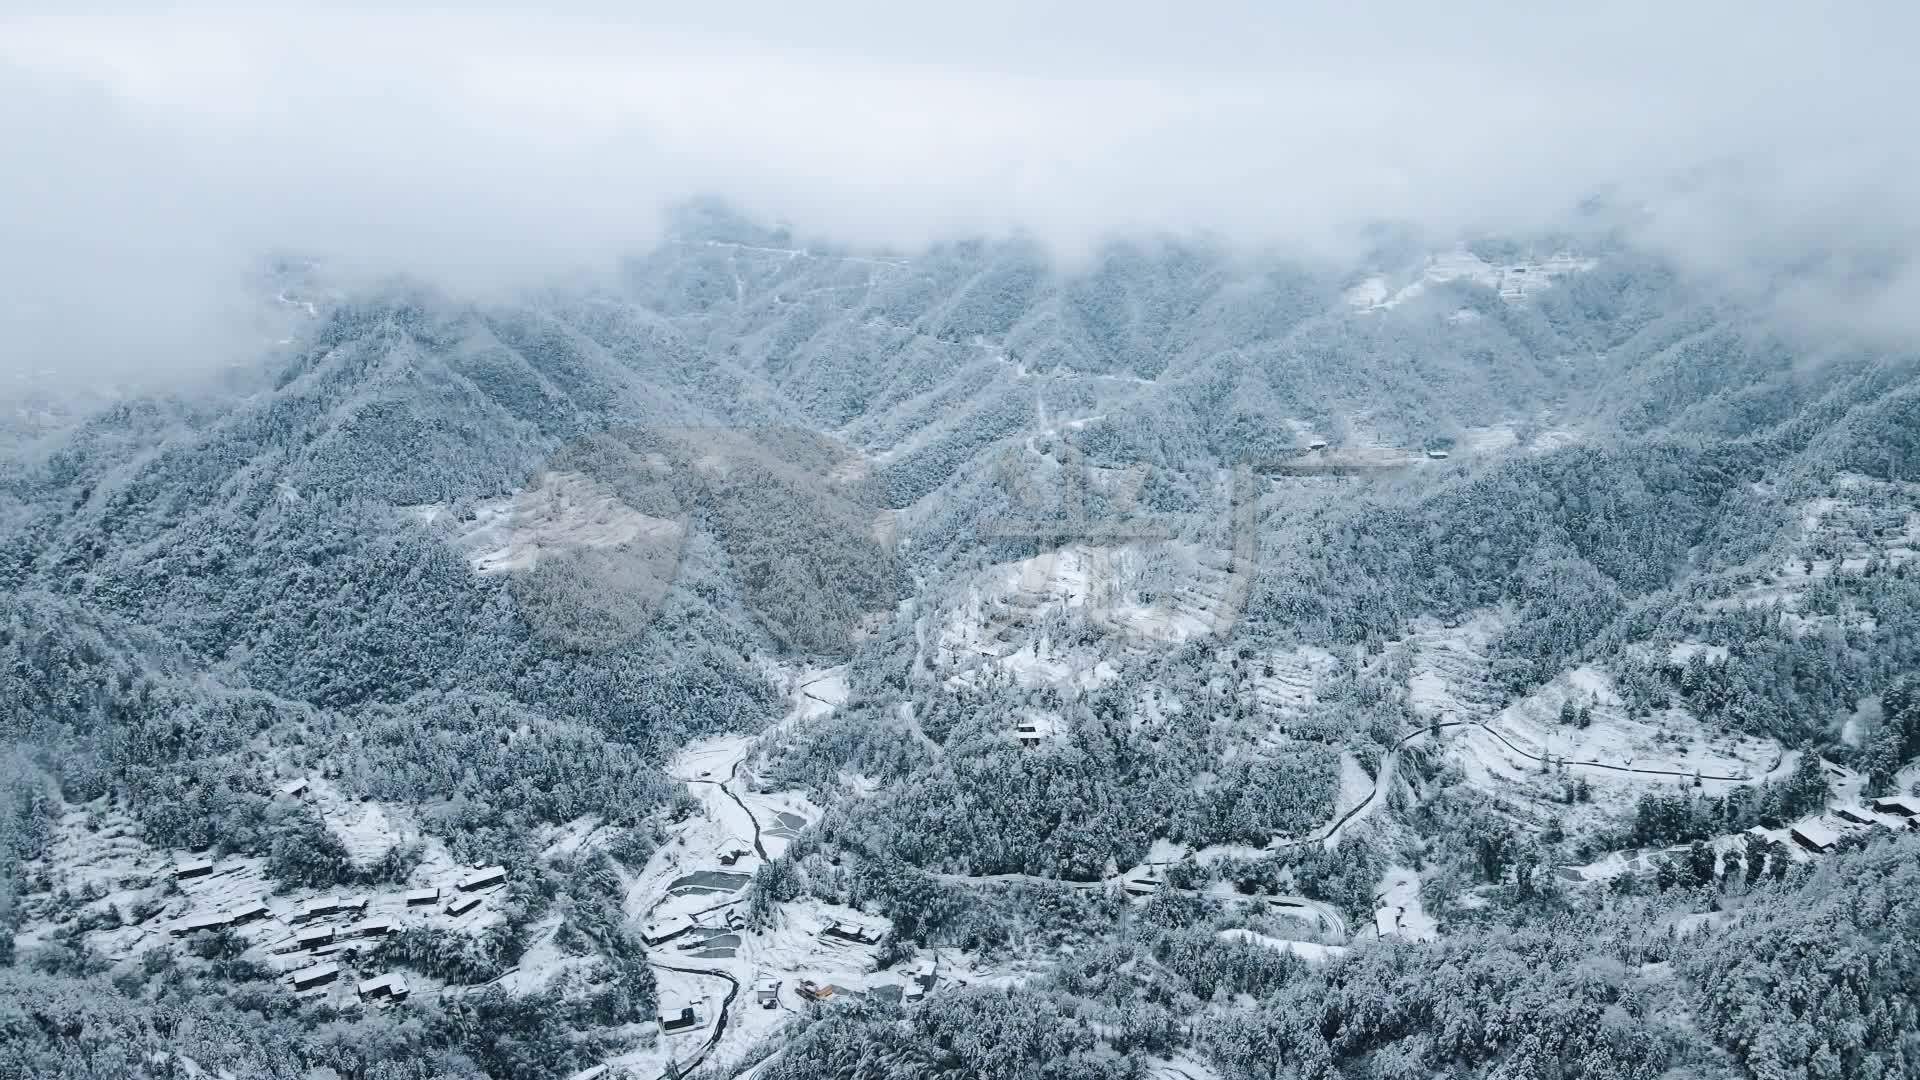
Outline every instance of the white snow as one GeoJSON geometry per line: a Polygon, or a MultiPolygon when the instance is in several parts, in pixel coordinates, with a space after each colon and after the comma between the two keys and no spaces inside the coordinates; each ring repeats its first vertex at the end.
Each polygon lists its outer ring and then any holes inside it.
{"type": "Polygon", "coordinates": [[[1390,912],[1398,936],[1420,941],[1435,940],[1438,936],[1436,922],[1423,910],[1417,873],[1408,867],[1396,865],[1389,868],[1383,876],[1379,898],[1381,910],[1390,912]]]}
{"type": "MultiPolygon", "coordinates": [[[[466,552],[474,572],[486,576],[531,568],[543,555],[588,549],[613,549],[630,545],[660,565],[661,574],[671,574],[686,528],[681,522],[645,515],[626,505],[612,490],[586,475],[570,472],[545,472],[531,486],[511,496],[475,505],[471,519],[450,524],[452,542],[466,552]]],[[[447,507],[432,505],[409,508],[429,525],[448,521],[447,507]]]]}

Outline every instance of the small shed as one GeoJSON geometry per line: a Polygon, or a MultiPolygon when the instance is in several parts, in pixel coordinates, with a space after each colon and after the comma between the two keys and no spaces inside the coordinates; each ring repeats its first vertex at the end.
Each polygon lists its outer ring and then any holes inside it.
{"type": "Polygon", "coordinates": [[[764,1009],[772,1009],[778,1006],[778,980],[769,978],[757,981],[754,986],[755,1001],[764,1009]]]}
{"type": "Polygon", "coordinates": [[[381,998],[393,1000],[402,1000],[409,994],[409,988],[400,972],[389,972],[357,983],[356,993],[360,1000],[365,1001],[381,998]]]}
{"type": "Polygon", "coordinates": [[[463,896],[454,899],[445,906],[445,914],[456,917],[464,915],[480,905],[483,898],[476,896],[463,896]]]}
{"type": "Polygon", "coordinates": [[[1817,821],[1810,821],[1792,826],[1790,833],[1794,840],[1808,850],[1816,852],[1829,852],[1839,843],[1841,837],[1824,823],[1817,821]]]}
{"type": "Polygon", "coordinates": [[[700,1027],[703,1021],[697,1006],[690,1003],[676,1006],[663,1006],[659,1021],[662,1031],[669,1034],[690,1030],[700,1027]]]}
{"type": "Polygon", "coordinates": [[[472,891],[505,883],[508,874],[503,866],[495,865],[477,869],[459,882],[458,887],[461,891],[472,891]]]}
{"type": "Polygon", "coordinates": [[[1030,721],[1019,724],[1015,730],[1016,738],[1023,748],[1031,749],[1039,746],[1043,738],[1042,734],[1037,725],[1030,721]]]}
{"type": "Polygon", "coordinates": [[[294,972],[290,977],[293,988],[298,992],[333,982],[339,976],[340,968],[337,963],[325,962],[294,972]]]}
{"type": "Polygon", "coordinates": [[[1306,445],[1307,450],[1311,452],[1317,452],[1324,451],[1328,444],[1325,440],[1319,439],[1308,441],[1306,445]]]}
{"type": "Polygon", "coordinates": [[[306,928],[296,931],[294,939],[296,948],[307,949],[320,945],[330,944],[334,940],[335,934],[334,928],[327,926],[306,928]]]}
{"type": "Polygon", "coordinates": [[[293,798],[302,798],[311,790],[309,781],[305,778],[300,778],[281,785],[279,791],[282,796],[293,798]]]}
{"type": "Polygon", "coordinates": [[[428,887],[411,891],[406,894],[405,899],[407,906],[428,906],[438,903],[440,896],[440,889],[436,887],[428,887]]]}
{"type": "Polygon", "coordinates": [[[182,880],[196,878],[211,874],[213,869],[213,862],[209,859],[200,858],[187,860],[176,863],[173,872],[173,877],[177,880],[182,880]]]}
{"type": "Polygon", "coordinates": [[[1431,449],[1426,451],[1426,457],[1431,460],[1447,460],[1450,456],[1449,452],[1443,450],[1431,449]]]}

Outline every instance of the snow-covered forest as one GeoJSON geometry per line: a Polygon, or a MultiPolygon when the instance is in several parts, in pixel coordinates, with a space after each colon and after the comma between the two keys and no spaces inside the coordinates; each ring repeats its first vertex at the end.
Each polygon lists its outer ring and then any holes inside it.
{"type": "Polygon", "coordinates": [[[212,381],[11,420],[0,482],[0,700],[8,749],[0,775],[0,1076],[1222,1078],[1915,1076],[1916,788],[1920,783],[1920,371],[1913,353],[1799,336],[1593,221],[1558,236],[1472,239],[1434,253],[1386,244],[1357,267],[1233,256],[1196,241],[1130,241],[1072,268],[1018,238],[888,253],[813,244],[701,203],[613,282],[502,303],[411,284],[344,287],[313,261],[264,269],[259,292],[292,321],[289,343],[212,381]]]}

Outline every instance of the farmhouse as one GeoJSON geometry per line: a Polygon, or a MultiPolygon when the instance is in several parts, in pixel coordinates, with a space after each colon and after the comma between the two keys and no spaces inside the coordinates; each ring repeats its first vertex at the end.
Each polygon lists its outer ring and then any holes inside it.
{"type": "Polygon", "coordinates": [[[219,929],[230,924],[232,920],[229,915],[218,913],[211,913],[191,916],[181,920],[174,925],[171,932],[175,936],[182,936],[201,931],[219,929]]]}
{"type": "Polygon", "coordinates": [[[405,903],[410,907],[436,904],[440,897],[440,890],[437,886],[413,890],[405,895],[405,903]]]}
{"type": "Polygon", "coordinates": [[[722,866],[733,866],[742,858],[750,854],[751,850],[745,843],[737,838],[730,838],[718,851],[717,858],[722,866]]]}
{"type": "Polygon", "coordinates": [[[327,962],[309,967],[293,973],[290,978],[294,989],[299,992],[335,981],[341,969],[337,963],[327,962]]]}
{"type": "Polygon", "coordinates": [[[360,1000],[365,1001],[380,998],[387,998],[393,1000],[403,1000],[410,991],[400,972],[388,972],[373,978],[361,981],[356,987],[356,993],[360,1000]]]}
{"type": "Polygon", "coordinates": [[[300,929],[295,934],[295,946],[299,949],[309,949],[319,945],[330,944],[335,938],[335,928],[324,926],[300,929]]]}
{"type": "Polygon", "coordinates": [[[1871,801],[1873,808],[1881,813],[1910,818],[1920,818],[1920,796],[1906,795],[1882,796],[1871,801]]]}
{"type": "Polygon", "coordinates": [[[1806,849],[1816,852],[1829,852],[1839,843],[1840,836],[1821,822],[1812,821],[1794,825],[1789,832],[1794,840],[1806,849]]]}
{"type": "Polygon", "coordinates": [[[451,916],[462,916],[481,904],[483,898],[476,896],[465,896],[455,898],[445,906],[445,913],[451,916]]]}
{"type": "Polygon", "coordinates": [[[458,887],[461,891],[472,891],[504,883],[508,875],[503,866],[495,865],[478,869],[459,882],[458,887]]]}
{"type": "Polygon", "coordinates": [[[659,1021],[662,1031],[669,1034],[690,1030],[702,1025],[703,1021],[696,1006],[692,1004],[685,1004],[678,1007],[663,1006],[659,1021]]]}
{"type": "Polygon", "coordinates": [[[774,979],[762,979],[754,984],[755,1001],[764,1009],[772,1009],[778,1006],[778,981],[774,979]]]}
{"type": "Polygon", "coordinates": [[[172,874],[176,880],[182,880],[200,877],[211,874],[213,867],[212,861],[207,859],[194,859],[177,863],[172,874]]]}

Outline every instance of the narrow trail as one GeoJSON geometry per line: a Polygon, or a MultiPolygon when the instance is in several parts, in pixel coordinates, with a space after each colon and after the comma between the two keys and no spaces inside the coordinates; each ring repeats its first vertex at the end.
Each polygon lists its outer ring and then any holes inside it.
{"type": "Polygon", "coordinates": [[[935,759],[944,758],[946,749],[928,736],[920,724],[911,702],[902,702],[898,707],[899,712],[906,725],[908,731],[935,759]]]}

